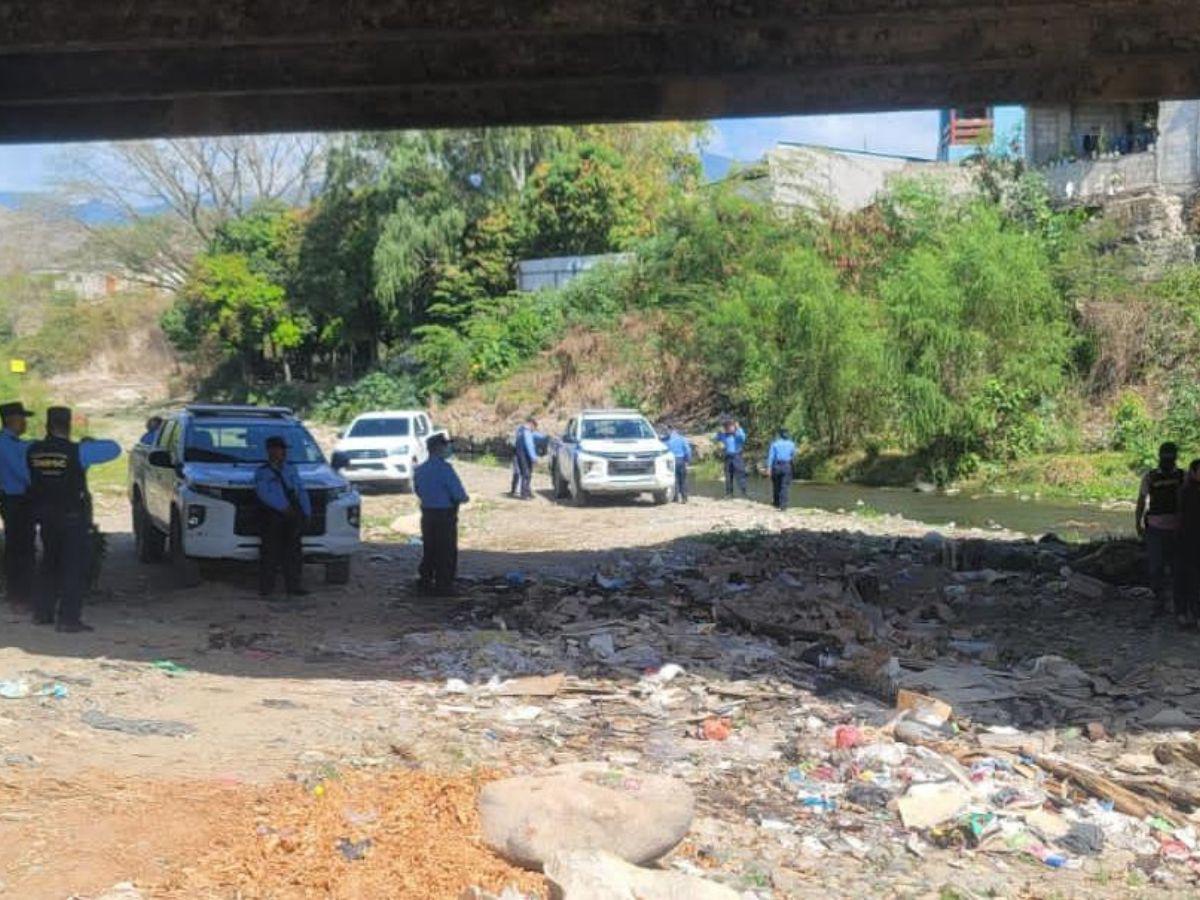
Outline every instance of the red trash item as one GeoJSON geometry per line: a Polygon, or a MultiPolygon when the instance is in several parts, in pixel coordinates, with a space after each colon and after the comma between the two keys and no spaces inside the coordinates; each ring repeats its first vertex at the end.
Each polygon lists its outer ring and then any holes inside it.
{"type": "Polygon", "coordinates": [[[835,728],[834,735],[834,744],[837,749],[850,749],[859,746],[863,740],[863,736],[857,727],[852,725],[840,725],[835,728]]]}
{"type": "Polygon", "coordinates": [[[732,725],[728,718],[709,717],[701,724],[698,735],[702,740],[723,741],[729,738],[732,733],[732,725]]]}

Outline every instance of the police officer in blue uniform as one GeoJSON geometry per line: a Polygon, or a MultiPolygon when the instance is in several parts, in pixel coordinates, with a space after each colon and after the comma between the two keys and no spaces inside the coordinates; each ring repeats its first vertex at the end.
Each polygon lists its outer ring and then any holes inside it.
{"type": "Polygon", "coordinates": [[[721,445],[723,456],[723,467],[725,475],[725,498],[733,497],[735,482],[742,497],[747,498],[747,476],[743,454],[746,438],[746,434],[737,421],[731,419],[725,421],[722,430],[715,435],[714,440],[721,445]]]}
{"type": "Polygon", "coordinates": [[[791,484],[794,474],[793,468],[796,446],[786,429],[780,429],[769,448],[766,467],[772,479],[773,503],[776,509],[783,511],[787,509],[791,484]]]}
{"type": "Polygon", "coordinates": [[[544,444],[546,438],[538,429],[537,420],[531,417],[518,431],[516,436],[515,457],[519,486],[519,498],[523,500],[532,500],[532,476],[533,468],[539,456],[539,444],[544,444]]]}
{"type": "Polygon", "coordinates": [[[687,478],[689,464],[694,456],[690,443],[676,428],[672,426],[665,441],[667,447],[674,459],[675,489],[674,502],[688,503],[687,478]]]}
{"type": "Polygon", "coordinates": [[[448,461],[453,455],[452,445],[445,433],[439,432],[430,436],[426,443],[429,453],[428,460],[417,468],[414,474],[414,490],[421,504],[421,522],[423,550],[419,568],[419,590],[438,596],[453,596],[458,557],[458,508],[470,500],[457,473],[448,461]]]}
{"type": "Polygon", "coordinates": [[[86,439],[77,443],[71,440],[72,413],[68,407],[51,407],[47,412],[47,437],[29,446],[27,457],[30,480],[29,497],[34,517],[40,530],[43,547],[43,564],[34,617],[36,624],[56,624],[57,630],[72,633],[94,630],[80,619],[91,564],[92,542],[92,505],[85,472],[91,466],[117,458],[122,450],[115,441],[86,439]]]}
{"type": "Polygon", "coordinates": [[[296,466],[287,460],[287,444],[283,437],[274,435],[267,438],[265,445],[268,460],[255,471],[255,492],[261,508],[261,534],[259,580],[259,594],[267,598],[274,590],[276,571],[282,569],[286,592],[294,597],[307,595],[301,584],[302,564],[302,535],[305,522],[312,516],[311,501],[302,483],[296,466]]]}
{"type": "Polygon", "coordinates": [[[0,405],[0,419],[4,423],[0,435],[0,513],[3,519],[5,537],[4,552],[4,567],[8,602],[16,609],[26,611],[32,606],[36,555],[35,542],[36,527],[28,495],[30,480],[27,459],[30,443],[22,439],[27,427],[27,418],[33,414],[19,402],[10,402],[0,405]]]}

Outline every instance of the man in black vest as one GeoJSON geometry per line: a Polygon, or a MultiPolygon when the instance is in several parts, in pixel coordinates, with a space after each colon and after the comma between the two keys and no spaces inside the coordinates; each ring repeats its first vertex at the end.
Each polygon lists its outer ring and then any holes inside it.
{"type": "Polygon", "coordinates": [[[43,548],[43,567],[33,620],[38,624],[56,624],[59,631],[75,633],[94,630],[80,620],[90,567],[92,506],[85,473],[89,466],[115,459],[120,453],[120,446],[114,441],[85,439],[81,444],[71,441],[71,409],[53,406],[47,412],[47,437],[29,447],[30,501],[34,517],[39,526],[43,548]]]}
{"type": "Polygon", "coordinates": [[[1184,473],[1177,465],[1178,450],[1176,444],[1168,442],[1161,445],[1159,452],[1159,466],[1145,475],[1141,483],[1136,508],[1136,526],[1139,536],[1143,537],[1147,553],[1149,582],[1156,599],[1156,614],[1166,613],[1166,570],[1169,565],[1176,582],[1176,592],[1179,593],[1179,577],[1181,569],[1176,560],[1178,531],[1180,527],[1179,506],[1180,491],[1184,481],[1184,473]]]}

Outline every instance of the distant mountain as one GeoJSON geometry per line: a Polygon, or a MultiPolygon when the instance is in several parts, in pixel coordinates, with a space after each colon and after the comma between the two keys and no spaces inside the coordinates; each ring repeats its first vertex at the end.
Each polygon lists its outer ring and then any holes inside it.
{"type": "Polygon", "coordinates": [[[700,155],[703,174],[706,181],[711,182],[723,180],[735,166],[739,165],[739,161],[733,158],[705,152],[701,152],[700,155]]]}
{"type": "MultiPolygon", "coordinates": [[[[83,224],[92,225],[122,224],[129,219],[122,209],[98,198],[84,201],[77,201],[67,207],[70,217],[83,224]]],[[[36,192],[0,192],[0,207],[15,211],[36,212],[39,208],[58,207],[60,201],[51,194],[36,192]]],[[[151,215],[164,211],[165,207],[160,205],[139,209],[140,213],[151,215]]]]}

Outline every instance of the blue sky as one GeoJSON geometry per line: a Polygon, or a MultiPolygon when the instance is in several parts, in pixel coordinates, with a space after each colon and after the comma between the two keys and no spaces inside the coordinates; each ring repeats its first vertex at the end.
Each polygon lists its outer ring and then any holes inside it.
{"type": "MultiPolygon", "coordinates": [[[[779,140],[812,143],[841,148],[931,157],[936,153],[937,130],[937,111],[920,111],[843,115],[725,120],[715,121],[712,137],[706,149],[711,153],[743,160],[757,160],[779,140]]],[[[0,191],[27,191],[47,188],[52,178],[60,147],[53,145],[0,145],[0,191]]]]}

